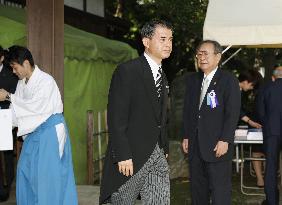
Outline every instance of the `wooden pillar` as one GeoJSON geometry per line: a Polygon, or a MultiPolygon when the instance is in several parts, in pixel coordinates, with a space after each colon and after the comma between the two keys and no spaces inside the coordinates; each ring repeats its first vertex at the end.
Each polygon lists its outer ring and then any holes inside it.
{"type": "Polygon", "coordinates": [[[43,70],[48,73],[52,75],[55,79],[61,92],[63,99],[64,63],[64,0],[27,0],[27,27],[28,39],[27,44],[33,55],[35,63],[43,70]]]}
{"type": "Polygon", "coordinates": [[[87,184],[89,185],[93,185],[94,181],[94,147],[93,149],[94,141],[93,137],[94,131],[94,119],[93,112],[92,110],[88,110],[87,113],[87,184]]]}

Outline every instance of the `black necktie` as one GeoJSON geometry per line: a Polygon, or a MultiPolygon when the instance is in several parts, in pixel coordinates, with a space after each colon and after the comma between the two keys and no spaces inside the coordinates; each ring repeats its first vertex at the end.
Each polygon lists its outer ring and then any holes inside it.
{"type": "Polygon", "coordinates": [[[162,87],[162,69],[163,68],[159,67],[156,79],[156,82],[157,94],[160,99],[162,87]]]}

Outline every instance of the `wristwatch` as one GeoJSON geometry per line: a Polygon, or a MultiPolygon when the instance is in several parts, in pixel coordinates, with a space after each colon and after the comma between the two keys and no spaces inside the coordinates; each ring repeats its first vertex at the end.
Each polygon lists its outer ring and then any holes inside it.
{"type": "Polygon", "coordinates": [[[10,95],[12,94],[8,93],[7,92],[6,99],[6,100],[10,101],[11,100],[11,96],[10,95]]]}

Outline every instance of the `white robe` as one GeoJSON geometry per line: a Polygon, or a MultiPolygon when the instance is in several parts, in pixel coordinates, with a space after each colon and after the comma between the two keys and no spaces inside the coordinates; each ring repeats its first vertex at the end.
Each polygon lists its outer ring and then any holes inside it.
{"type": "Polygon", "coordinates": [[[40,125],[44,122],[53,114],[62,113],[63,111],[63,106],[61,98],[60,92],[56,83],[52,76],[42,71],[35,64],[35,68],[30,78],[27,83],[25,83],[26,79],[23,79],[18,82],[15,94],[11,94],[11,106],[13,113],[13,121],[14,125],[18,127],[18,131],[17,135],[22,136],[26,135],[32,132],[40,125]]]}

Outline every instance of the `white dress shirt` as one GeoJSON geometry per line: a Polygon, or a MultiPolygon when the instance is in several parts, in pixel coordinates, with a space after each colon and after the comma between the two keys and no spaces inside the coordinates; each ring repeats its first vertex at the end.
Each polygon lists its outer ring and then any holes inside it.
{"type": "Polygon", "coordinates": [[[159,65],[147,54],[144,52],[144,55],[151,69],[155,83],[156,84],[157,77],[158,71],[161,66],[161,64],[159,65]]]}
{"type": "Polygon", "coordinates": [[[204,74],[203,81],[202,82],[202,87],[203,85],[204,81],[207,77],[208,81],[208,88],[210,84],[210,83],[212,80],[218,68],[217,66],[213,71],[211,71],[208,75],[204,74]]]}

